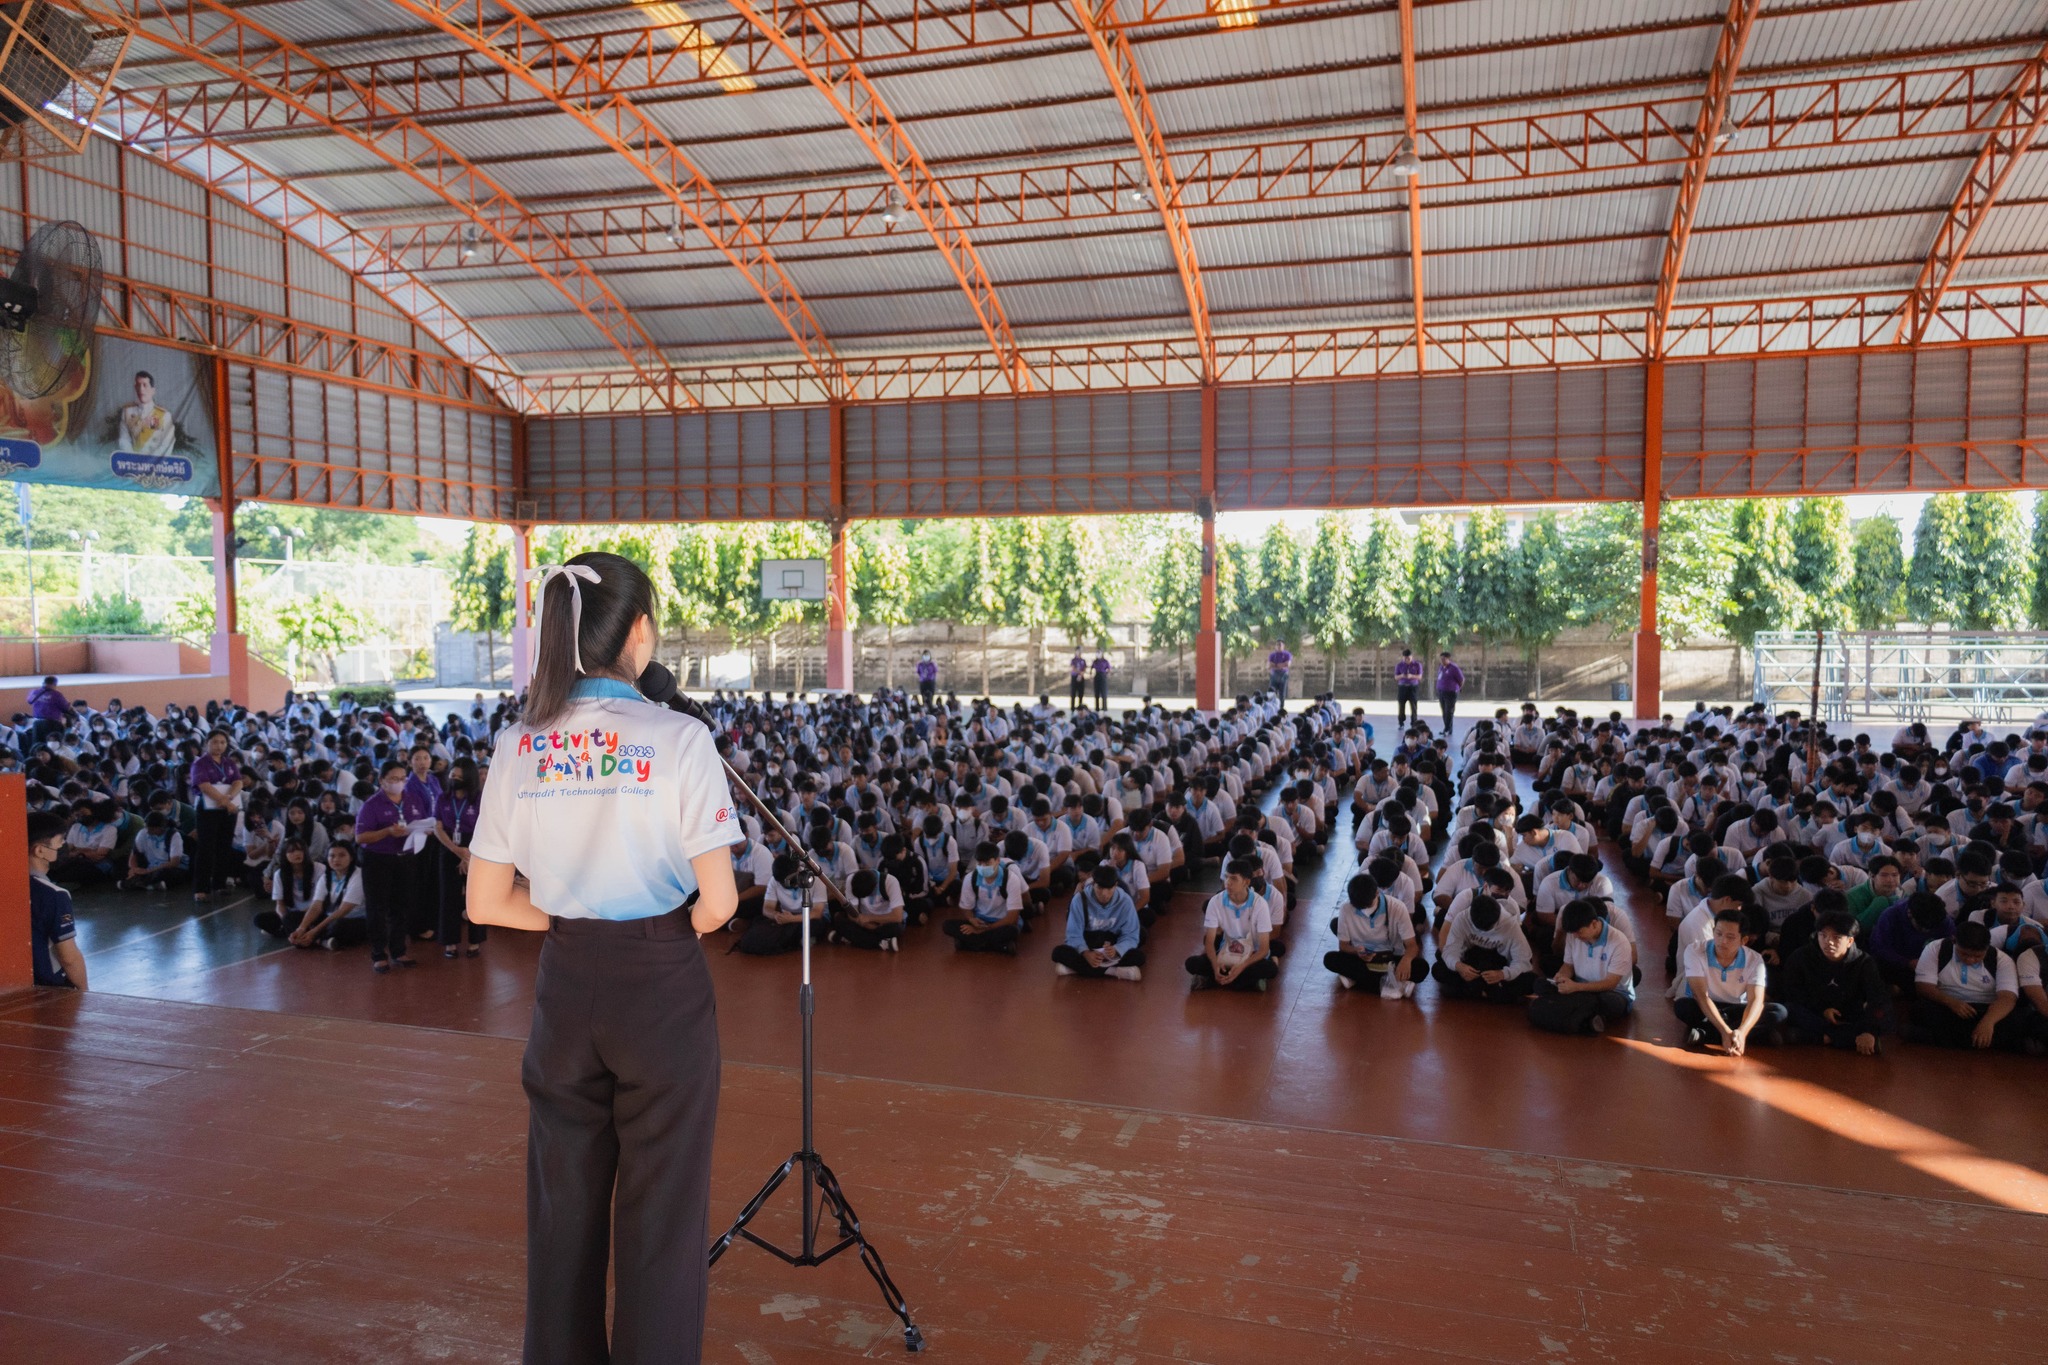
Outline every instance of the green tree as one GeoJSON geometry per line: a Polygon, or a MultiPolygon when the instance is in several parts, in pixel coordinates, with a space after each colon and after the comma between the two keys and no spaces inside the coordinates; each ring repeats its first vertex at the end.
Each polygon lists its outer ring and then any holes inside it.
{"type": "Polygon", "coordinates": [[[1014,583],[1008,560],[1008,544],[998,528],[1000,524],[983,518],[973,522],[962,547],[958,576],[954,579],[957,607],[952,619],[980,626],[980,662],[981,696],[991,693],[989,635],[990,628],[1009,619],[1008,594],[1014,583]]]}
{"type": "Polygon", "coordinates": [[[1257,556],[1237,537],[1218,537],[1216,562],[1218,626],[1233,685],[1229,690],[1235,692],[1235,661],[1241,656],[1258,648],[1264,635],[1257,607],[1259,581],[1257,556]]]}
{"type": "Polygon", "coordinates": [[[1515,555],[1515,599],[1513,613],[1513,637],[1531,674],[1534,699],[1542,700],[1541,651],[1554,642],[1570,619],[1571,605],[1568,572],[1568,546],[1554,514],[1545,512],[1526,525],[1515,555]]]}
{"type": "Polygon", "coordinates": [[[1402,639],[1406,631],[1407,539],[1394,518],[1377,509],[1369,516],[1363,535],[1353,538],[1353,638],[1373,648],[1373,695],[1381,694],[1381,651],[1402,639]]]}
{"type": "Polygon", "coordinates": [[[1729,531],[1737,554],[1729,588],[1729,610],[1725,623],[1729,636],[1745,649],[1753,647],[1758,632],[1781,629],[1802,619],[1801,594],[1793,577],[1793,553],[1787,520],[1777,502],[1750,498],[1736,503],[1729,531]]]}
{"type": "Polygon", "coordinates": [[[1571,514],[1563,524],[1566,576],[1573,589],[1572,625],[1604,625],[1612,632],[1636,629],[1640,619],[1641,547],[1641,508],[1636,502],[1609,502],[1571,514]]]}
{"type": "Polygon", "coordinates": [[[294,597],[277,604],[271,613],[275,628],[287,646],[314,654],[324,662],[329,677],[333,677],[336,656],[343,650],[368,638],[372,624],[335,592],[323,591],[313,595],[294,597]]]}
{"type": "Polygon", "coordinates": [[[1350,519],[1342,513],[1329,513],[1318,520],[1315,539],[1311,544],[1304,567],[1303,616],[1307,634],[1326,652],[1328,659],[1328,691],[1336,691],[1342,654],[1355,637],[1353,599],[1356,593],[1350,519]]]}
{"type": "Polygon", "coordinates": [[[1888,514],[1878,514],[1857,524],[1852,535],[1853,583],[1850,594],[1851,613],[1857,627],[1868,630],[1889,628],[1898,622],[1901,613],[1906,568],[1900,524],[1888,514]]]}
{"type": "Polygon", "coordinates": [[[1151,647],[1174,650],[1177,693],[1186,694],[1185,651],[1199,633],[1202,554],[1202,540],[1198,531],[1178,523],[1167,532],[1151,562],[1149,636],[1151,647]]]}
{"type": "Polygon", "coordinates": [[[1304,627],[1302,555],[1298,543],[1284,524],[1276,522],[1269,526],[1259,545],[1257,583],[1250,603],[1262,642],[1282,640],[1292,648],[1300,645],[1304,627]]]}
{"type": "Polygon", "coordinates": [[[100,636],[147,635],[153,633],[141,603],[132,598],[117,593],[95,597],[85,602],[68,603],[59,612],[51,628],[58,635],[100,636]]]}
{"type": "Polygon", "coordinates": [[[2031,544],[2032,568],[2029,619],[2037,628],[2048,630],[2048,491],[2037,493],[2034,503],[2031,544]]]}
{"type": "Polygon", "coordinates": [[[2003,630],[2019,625],[2026,617],[2030,594],[2027,538],[2020,508],[2012,493],[1970,493],[1963,496],[1963,573],[1959,625],[1971,630],[2003,630]]]}
{"type": "Polygon", "coordinates": [[[1676,648],[1696,636],[1721,634],[1733,606],[1732,581],[1739,549],[1733,533],[1734,507],[1724,500],[1683,500],[1666,503],[1660,516],[1657,628],[1661,642],[1676,648]]]}
{"type": "Polygon", "coordinates": [[[857,623],[883,627],[885,643],[885,687],[896,687],[894,630],[911,622],[916,590],[910,552],[900,538],[888,534],[873,523],[860,523],[853,532],[850,596],[857,623]]]}
{"type": "MultiPolygon", "coordinates": [[[[173,508],[178,500],[159,495],[41,484],[30,485],[32,532],[37,550],[62,550],[75,548],[72,535],[97,534],[92,548],[99,554],[167,554],[183,550],[172,541],[173,508]]],[[[0,545],[19,550],[24,543],[19,519],[11,503],[0,521],[0,545]]],[[[198,552],[210,555],[210,522],[206,546],[198,552]]]]}
{"type": "Polygon", "coordinates": [[[1474,633],[1480,645],[1477,692],[1484,696],[1490,647],[1513,637],[1516,597],[1515,548],[1509,538],[1505,516],[1499,508],[1474,507],[1467,522],[1459,559],[1459,603],[1466,627],[1474,633]]]}
{"type": "Polygon", "coordinates": [[[1804,613],[1803,624],[1812,627],[1835,629],[1847,626],[1853,614],[1850,595],[1853,556],[1846,505],[1836,497],[1810,497],[1799,501],[1791,517],[1788,534],[1792,558],[1792,579],[1803,595],[1804,613]]]}
{"type": "Polygon", "coordinates": [[[1451,645],[1466,626],[1461,598],[1458,546],[1448,517],[1437,515],[1422,517],[1412,545],[1406,606],[1408,632],[1424,659],[1451,645]]]}
{"type": "Polygon", "coordinates": [[[1923,504],[1914,533],[1913,551],[1906,579],[1906,602],[1910,617],[1918,623],[1959,622],[1965,610],[1969,572],[1964,550],[1966,515],[1961,495],[1937,494],[1923,504]]]}
{"type": "Polygon", "coordinates": [[[511,561],[510,535],[501,527],[480,523],[470,526],[453,578],[451,622],[458,630],[485,633],[488,653],[495,670],[495,637],[511,626],[514,604],[514,572],[511,561]]]}
{"type": "MultiPolygon", "coordinates": [[[[285,532],[292,534],[292,555],[302,559],[406,565],[430,561],[435,552],[421,537],[416,520],[408,516],[354,512],[283,504],[243,502],[236,506],[236,530],[245,558],[282,558],[285,532]]],[[[176,552],[204,556],[211,555],[211,514],[200,499],[190,498],[171,519],[171,532],[176,552]]]]}

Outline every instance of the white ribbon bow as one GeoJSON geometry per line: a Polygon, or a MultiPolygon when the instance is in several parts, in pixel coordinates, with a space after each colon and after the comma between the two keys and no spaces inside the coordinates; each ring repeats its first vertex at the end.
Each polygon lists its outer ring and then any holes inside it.
{"type": "Polygon", "coordinates": [[[542,629],[546,591],[549,581],[557,575],[566,576],[570,585],[572,612],[572,650],[576,671],[580,674],[585,672],[580,658],[581,582],[601,583],[601,578],[595,569],[587,565],[565,564],[551,564],[531,573],[538,585],[534,610],[534,663],[537,668],[543,634],[542,629]]]}

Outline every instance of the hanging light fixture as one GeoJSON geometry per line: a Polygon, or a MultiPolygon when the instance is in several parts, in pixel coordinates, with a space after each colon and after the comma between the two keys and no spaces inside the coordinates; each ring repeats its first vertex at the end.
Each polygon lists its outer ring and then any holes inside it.
{"type": "Polygon", "coordinates": [[[665,236],[670,245],[679,250],[683,247],[683,230],[679,220],[671,223],[665,230],[665,236]]]}
{"type": "Polygon", "coordinates": [[[1396,174],[1410,178],[1420,177],[1423,169],[1423,163],[1416,151],[1415,145],[1412,139],[1404,137],[1400,146],[1390,164],[1396,174]]]}
{"type": "Polygon", "coordinates": [[[459,258],[461,263],[466,264],[470,261],[477,251],[479,236],[477,227],[473,224],[465,230],[462,247],[459,258]]]}
{"type": "Polygon", "coordinates": [[[893,229],[899,219],[899,199],[896,191],[892,189],[887,192],[882,217],[885,227],[893,229]]]}
{"type": "Polygon", "coordinates": [[[1143,188],[1134,186],[1129,191],[1130,202],[1134,205],[1145,205],[1151,202],[1149,193],[1143,188]]]}

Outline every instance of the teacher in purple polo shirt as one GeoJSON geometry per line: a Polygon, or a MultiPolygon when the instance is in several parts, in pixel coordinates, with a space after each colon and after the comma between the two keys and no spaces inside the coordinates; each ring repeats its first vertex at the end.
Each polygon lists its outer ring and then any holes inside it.
{"type": "Polygon", "coordinates": [[[233,835],[245,776],[230,751],[229,736],[217,728],[208,734],[202,754],[191,763],[188,780],[198,806],[192,861],[196,901],[208,902],[215,891],[226,886],[233,876],[233,835]]]}
{"type": "Polygon", "coordinates": [[[1460,667],[1454,662],[1450,650],[1440,652],[1440,660],[1436,680],[1436,692],[1441,708],[1445,735],[1450,735],[1459,694],[1464,685],[1465,677],[1460,667]]]}

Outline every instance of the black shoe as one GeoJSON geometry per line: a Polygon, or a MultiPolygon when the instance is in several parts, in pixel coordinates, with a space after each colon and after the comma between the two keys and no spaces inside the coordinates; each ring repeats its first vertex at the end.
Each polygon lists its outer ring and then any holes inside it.
{"type": "Polygon", "coordinates": [[[1697,1027],[1692,1027],[1685,1032],[1684,1047],[1696,1049],[1704,1047],[1706,1040],[1706,1034],[1704,1029],[1697,1027]]]}

